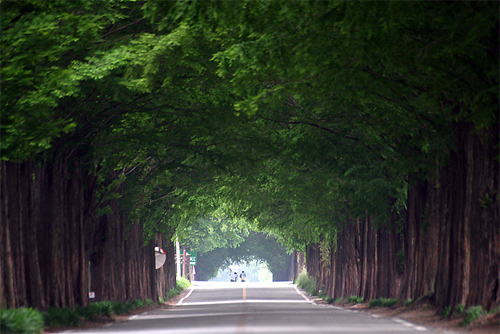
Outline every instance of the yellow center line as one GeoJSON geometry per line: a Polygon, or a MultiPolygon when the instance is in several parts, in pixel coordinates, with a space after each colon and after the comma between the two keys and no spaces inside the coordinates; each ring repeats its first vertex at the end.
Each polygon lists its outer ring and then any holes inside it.
{"type": "Polygon", "coordinates": [[[243,300],[246,300],[246,289],[244,286],[243,291],[243,300]]]}

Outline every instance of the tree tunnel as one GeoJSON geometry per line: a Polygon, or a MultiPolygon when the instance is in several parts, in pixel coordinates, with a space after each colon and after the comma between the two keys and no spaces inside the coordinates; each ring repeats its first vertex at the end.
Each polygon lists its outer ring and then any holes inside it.
{"type": "Polygon", "coordinates": [[[217,275],[220,269],[228,267],[234,263],[249,262],[253,260],[261,261],[267,263],[269,269],[273,275],[273,281],[285,281],[293,279],[293,269],[291,265],[293,255],[287,254],[286,249],[273,237],[265,233],[260,232],[250,231],[248,236],[236,247],[216,248],[207,252],[199,252],[198,255],[196,270],[196,280],[209,280],[217,275]]]}

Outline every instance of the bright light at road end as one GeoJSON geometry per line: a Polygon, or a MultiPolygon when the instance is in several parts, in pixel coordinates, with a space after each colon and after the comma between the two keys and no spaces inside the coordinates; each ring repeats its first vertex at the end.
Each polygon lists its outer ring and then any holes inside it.
{"type": "Polygon", "coordinates": [[[240,288],[244,287],[249,288],[270,288],[285,287],[289,287],[293,285],[293,281],[269,282],[219,282],[197,281],[193,281],[192,284],[196,289],[223,289],[240,288]]]}

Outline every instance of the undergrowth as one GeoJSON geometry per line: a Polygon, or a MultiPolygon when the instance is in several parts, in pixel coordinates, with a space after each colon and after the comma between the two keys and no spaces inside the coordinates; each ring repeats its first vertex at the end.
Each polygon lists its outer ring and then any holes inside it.
{"type": "Polygon", "coordinates": [[[0,333],[41,333],[43,328],[43,318],[41,312],[35,309],[22,307],[24,308],[12,309],[0,309],[0,333]]]}
{"type": "Polygon", "coordinates": [[[185,278],[179,278],[181,279],[177,281],[176,287],[173,288],[168,291],[165,296],[165,300],[171,299],[172,298],[178,295],[184,290],[190,287],[191,285],[190,281],[185,278]]]}
{"type": "Polygon", "coordinates": [[[313,295],[316,295],[317,293],[316,281],[311,277],[308,274],[306,270],[303,270],[299,275],[296,281],[297,286],[298,286],[307,292],[313,295]]]}
{"type": "Polygon", "coordinates": [[[468,308],[464,311],[465,316],[463,320],[460,324],[462,326],[466,326],[470,324],[472,322],[488,314],[483,310],[482,306],[472,306],[468,308]]]}
{"type": "Polygon", "coordinates": [[[363,297],[359,297],[355,295],[352,295],[348,297],[347,302],[350,303],[354,303],[358,304],[363,302],[363,297]]]}
{"type": "MultiPolygon", "coordinates": [[[[93,302],[88,306],[84,307],[78,306],[74,308],[61,308],[51,307],[43,312],[32,308],[0,309],[0,333],[41,333],[45,327],[78,327],[82,325],[82,321],[87,320],[91,321],[101,317],[112,317],[118,315],[123,315],[140,308],[155,305],[154,301],[150,299],[142,300],[138,299],[121,302],[119,301],[105,301],[93,302]]],[[[164,298],[160,298],[160,303],[179,294],[191,285],[188,279],[183,278],[177,282],[176,286],[169,291],[164,298]]]]}
{"type": "Polygon", "coordinates": [[[397,304],[398,303],[398,299],[382,298],[378,298],[380,299],[374,299],[369,302],[369,306],[372,307],[377,307],[375,306],[382,307],[391,307],[397,304]]]}

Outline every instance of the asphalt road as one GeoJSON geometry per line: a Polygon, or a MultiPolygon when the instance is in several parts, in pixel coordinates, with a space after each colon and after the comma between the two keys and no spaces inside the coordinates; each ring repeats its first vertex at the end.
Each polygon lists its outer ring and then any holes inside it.
{"type": "Polygon", "coordinates": [[[352,311],[332,306],[315,304],[290,283],[219,283],[195,282],[189,293],[172,308],[155,310],[131,317],[128,321],[114,323],[104,328],[81,331],[68,331],[64,333],[115,333],[172,334],[176,333],[189,334],[200,333],[204,334],[249,333],[269,334],[276,333],[438,333],[442,332],[409,323],[397,318],[381,318],[365,313],[352,311]]]}

